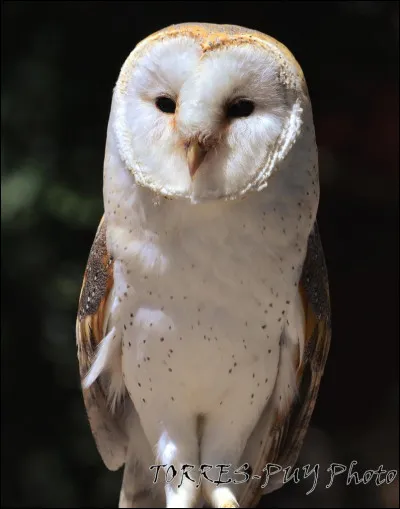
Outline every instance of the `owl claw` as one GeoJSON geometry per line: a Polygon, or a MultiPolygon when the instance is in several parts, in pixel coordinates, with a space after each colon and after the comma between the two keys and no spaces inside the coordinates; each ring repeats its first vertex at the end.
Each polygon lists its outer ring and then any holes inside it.
{"type": "Polygon", "coordinates": [[[238,508],[240,507],[235,497],[229,488],[216,488],[211,495],[212,507],[219,508],[238,508]]]}
{"type": "Polygon", "coordinates": [[[230,501],[227,501],[220,506],[222,508],[238,508],[240,507],[238,503],[237,502],[233,500],[228,500],[230,501]]]}

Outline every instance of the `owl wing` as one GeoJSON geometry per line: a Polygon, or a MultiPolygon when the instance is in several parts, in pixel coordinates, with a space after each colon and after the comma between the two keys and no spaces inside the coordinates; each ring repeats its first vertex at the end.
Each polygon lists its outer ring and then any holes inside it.
{"type": "Polygon", "coordinates": [[[106,223],[103,215],[98,228],[90,252],[84,275],[79,301],[78,314],[76,322],[76,330],[77,352],[83,398],[92,432],[99,452],[106,466],[111,470],[116,470],[122,466],[125,460],[128,441],[123,429],[123,425],[130,402],[121,400],[112,413],[108,404],[105,389],[107,381],[105,374],[100,375],[89,388],[84,388],[83,381],[93,363],[97,349],[107,332],[107,324],[109,316],[109,301],[113,286],[113,260],[107,250],[106,243],[106,223]]]}
{"type": "Polygon", "coordinates": [[[240,501],[241,507],[256,507],[262,495],[269,493],[281,487],[283,474],[271,476],[266,485],[266,472],[262,471],[268,463],[283,467],[294,466],[297,461],[314,409],[331,342],[331,317],[328,276],[317,224],[316,222],[309,238],[307,252],[299,287],[305,322],[305,331],[303,355],[297,354],[297,395],[284,414],[278,411],[271,412],[267,406],[264,421],[260,422],[254,436],[256,440],[250,450],[250,456],[244,459],[250,463],[254,474],[259,475],[261,479],[249,480],[243,490],[240,501]]]}

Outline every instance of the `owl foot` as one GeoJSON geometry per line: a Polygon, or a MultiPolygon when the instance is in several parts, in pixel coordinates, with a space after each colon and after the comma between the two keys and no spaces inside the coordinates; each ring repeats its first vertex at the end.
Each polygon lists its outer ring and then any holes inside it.
{"type": "Polygon", "coordinates": [[[217,488],[212,491],[211,495],[211,499],[212,507],[217,508],[238,508],[240,507],[235,497],[232,492],[229,488],[223,487],[225,488],[217,488]]]}

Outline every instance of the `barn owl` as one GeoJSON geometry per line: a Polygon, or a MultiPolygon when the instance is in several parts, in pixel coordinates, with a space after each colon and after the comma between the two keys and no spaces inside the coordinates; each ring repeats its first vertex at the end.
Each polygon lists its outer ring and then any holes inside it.
{"type": "Polygon", "coordinates": [[[187,23],[168,27],[140,41],[124,62],[113,91],[104,158],[103,188],[104,210],[87,262],[79,303],[76,332],[82,391],[91,428],[100,454],[108,470],[125,467],[118,507],[255,507],[260,497],[282,486],[282,471],[269,469],[273,463],[283,468],[296,463],[314,407],[329,349],[331,333],[328,279],[316,219],[319,197],[318,163],[311,104],[302,70],[288,49],[276,40],[256,31],[236,26],[187,23]]]}

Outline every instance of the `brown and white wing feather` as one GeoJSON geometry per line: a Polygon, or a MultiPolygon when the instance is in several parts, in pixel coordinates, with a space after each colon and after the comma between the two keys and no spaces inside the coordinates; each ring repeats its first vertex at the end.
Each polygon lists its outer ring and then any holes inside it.
{"type": "Polygon", "coordinates": [[[107,332],[107,324],[109,316],[109,301],[113,287],[113,260],[107,251],[106,240],[106,223],[103,215],[100,222],[89,256],[83,280],[80,296],[78,314],[76,322],[76,331],[77,351],[83,398],[92,432],[99,452],[106,466],[111,470],[115,470],[121,467],[125,460],[127,445],[127,438],[123,429],[123,424],[126,414],[127,402],[123,400],[118,403],[112,413],[107,396],[107,374],[103,373],[87,388],[83,385],[84,380],[94,361],[99,346],[107,332]]]}
{"type": "Polygon", "coordinates": [[[252,465],[253,473],[260,476],[259,480],[250,480],[242,491],[240,502],[241,507],[256,507],[262,495],[272,492],[282,486],[282,475],[272,476],[265,487],[260,487],[267,481],[263,469],[269,462],[284,467],[296,464],[313,413],[330,347],[331,337],[331,315],[328,276],[317,224],[316,222],[309,238],[307,253],[303,268],[299,289],[303,306],[305,322],[304,354],[297,353],[297,395],[292,403],[282,415],[281,409],[275,410],[264,422],[264,437],[261,430],[257,431],[258,444],[258,452],[253,452],[257,459],[252,465]]]}

